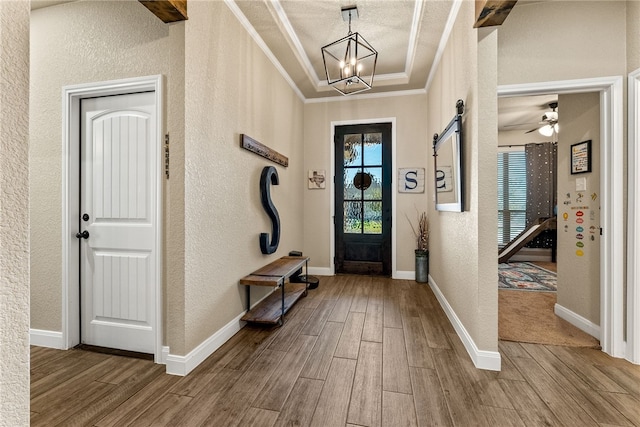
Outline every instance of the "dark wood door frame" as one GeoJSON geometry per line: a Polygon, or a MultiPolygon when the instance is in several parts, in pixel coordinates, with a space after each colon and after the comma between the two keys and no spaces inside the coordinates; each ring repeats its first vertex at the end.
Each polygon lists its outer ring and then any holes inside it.
{"type": "Polygon", "coordinates": [[[393,166],[392,143],[392,123],[386,122],[361,124],[348,124],[334,127],[334,146],[335,190],[334,194],[335,216],[334,236],[335,240],[335,269],[337,273],[392,275],[392,222],[393,200],[392,176],[393,166]],[[356,141],[354,163],[343,161],[345,150],[344,145],[348,134],[356,141]],[[353,210],[358,227],[350,232],[345,233],[345,224],[343,212],[347,205],[353,210]],[[376,144],[366,144],[363,139],[368,135],[375,138],[374,134],[380,134],[381,138],[380,151],[371,158],[375,151],[376,144]],[[343,173],[349,176],[348,181],[354,180],[355,185],[350,185],[347,192],[343,183],[343,173]],[[358,187],[358,178],[370,181],[363,187],[358,187]]]}

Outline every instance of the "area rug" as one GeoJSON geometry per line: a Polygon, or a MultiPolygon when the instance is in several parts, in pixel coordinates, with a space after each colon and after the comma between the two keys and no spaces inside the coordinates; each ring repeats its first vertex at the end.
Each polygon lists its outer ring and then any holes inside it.
{"type": "Polygon", "coordinates": [[[600,348],[599,341],[571,324],[555,315],[554,308],[556,301],[556,292],[520,292],[509,290],[499,290],[499,340],[576,347],[600,348]]]}
{"type": "Polygon", "coordinates": [[[498,265],[499,289],[513,289],[531,291],[546,291],[555,292],[557,289],[557,282],[556,273],[544,269],[528,262],[512,262],[510,263],[502,263],[498,265]]]}

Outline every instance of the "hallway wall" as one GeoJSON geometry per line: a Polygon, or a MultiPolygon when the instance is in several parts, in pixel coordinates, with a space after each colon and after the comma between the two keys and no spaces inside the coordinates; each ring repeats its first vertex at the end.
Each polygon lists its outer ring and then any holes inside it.
{"type": "Polygon", "coordinates": [[[30,393],[29,348],[29,238],[29,212],[28,197],[29,193],[28,120],[29,79],[29,1],[2,1],[0,5],[0,91],[0,426],[25,426],[29,424],[30,393]]]}
{"type": "MultiPolygon", "coordinates": [[[[302,213],[303,189],[307,182],[303,168],[303,103],[232,13],[223,1],[189,3],[190,20],[185,23],[185,163],[184,225],[185,258],[184,307],[170,307],[170,312],[184,309],[184,347],[171,340],[172,354],[186,354],[232,321],[246,309],[245,286],[238,284],[239,279],[292,250],[302,250],[304,217],[302,213]],[[271,222],[261,205],[259,186],[261,170],[266,166],[275,166],[279,176],[279,185],[271,187],[271,197],[279,213],[282,229],[279,248],[275,254],[262,255],[259,245],[259,235],[263,232],[271,233],[271,222]],[[240,147],[240,134],[246,134],[289,158],[289,166],[285,168],[240,147]]],[[[254,302],[272,289],[254,289],[251,296],[254,302]]]]}
{"type": "Polygon", "coordinates": [[[601,169],[600,148],[600,102],[598,93],[559,95],[559,121],[561,128],[558,138],[558,167],[557,182],[558,186],[557,271],[557,303],[567,309],[580,315],[596,325],[600,325],[600,229],[600,173],[601,169]],[[592,172],[574,175],[570,175],[571,145],[591,139],[592,163],[592,172]],[[586,191],[576,191],[576,182],[579,178],[586,181],[586,191]],[[582,223],[577,224],[576,212],[583,212],[582,223]],[[585,230],[581,232],[577,230],[578,225],[585,230]],[[582,239],[577,238],[578,234],[582,235],[582,239]],[[567,220],[563,219],[566,212],[567,220]]]}
{"type": "MultiPolygon", "coordinates": [[[[31,328],[61,332],[62,322],[62,235],[62,86],[158,74],[164,74],[169,83],[173,80],[169,57],[173,44],[180,41],[175,32],[182,24],[171,30],[138,2],[79,1],[35,10],[31,13],[31,73],[30,96],[30,157],[31,257],[31,299],[32,309],[31,328]]],[[[165,129],[177,131],[182,124],[178,119],[174,124],[172,115],[167,113],[165,129]]],[[[167,105],[176,105],[167,97],[167,105]]],[[[176,93],[168,93],[169,98],[176,93]]]]}
{"type": "MultiPolygon", "coordinates": [[[[496,240],[497,218],[496,214],[497,192],[496,150],[498,138],[496,125],[497,119],[496,79],[497,67],[497,33],[493,30],[474,30],[475,11],[473,2],[463,2],[447,46],[428,93],[428,134],[440,133],[455,114],[455,101],[462,98],[466,104],[463,118],[463,143],[465,199],[465,212],[435,212],[434,204],[430,205],[431,228],[430,261],[432,268],[431,276],[473,342],[466,347],[476,363],[490,369],[499,369],[499,356],[494,353],[479,353],[479,351],[497,352],[498,343],[497,332],[497,251],[496,240]]],[[[427,174],[433,187],[431,168],[427,174]]]]}

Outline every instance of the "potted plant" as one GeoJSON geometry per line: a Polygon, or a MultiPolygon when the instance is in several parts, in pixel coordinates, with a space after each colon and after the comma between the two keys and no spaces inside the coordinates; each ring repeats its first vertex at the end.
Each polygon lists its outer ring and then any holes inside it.
{"type": "Polygon", "coordinates": [[[429,263],[429,253],[428,249],[429,237],[429,231],[428,218],[426,212],[421,212],[418,217],[418,225],[417,229],[410,223],[413,232],[416,238],[415,261],[415,280],[420,283],[428,283],[429,263]]]}

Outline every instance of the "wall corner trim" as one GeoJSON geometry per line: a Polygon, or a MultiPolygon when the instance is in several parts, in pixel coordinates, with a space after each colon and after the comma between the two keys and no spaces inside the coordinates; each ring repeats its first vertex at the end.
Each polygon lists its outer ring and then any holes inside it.
{"type": "Polygon", "coordinates": [[[594,337],[599,340],[601,334],[600,330],[600,326],[579,315],[563,306],[556,303],[554,306],[554,313],[559,317],[565,320],[574,326],[586,333],[594,337]]]}
{"type": "Polygon", "coordinates": [[[429,284],[449,320],[456,331],[473,362],[476,368],[486,370],[497,371],[501,371],[501,356],[499,352],[495,351],[488,351],[479,349],[451,306],[450,305],[431,276],[429,276],[429,284]]]}
{"type": "Polygon", "coordinates": [[[52,331],[36,329],[30,329],[30,345],[64,350],[66,349],[63,338],[62,332],[56,331],[52,331]]]}

